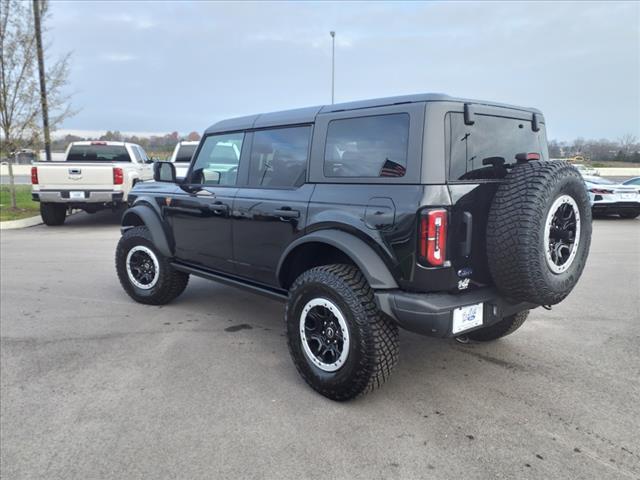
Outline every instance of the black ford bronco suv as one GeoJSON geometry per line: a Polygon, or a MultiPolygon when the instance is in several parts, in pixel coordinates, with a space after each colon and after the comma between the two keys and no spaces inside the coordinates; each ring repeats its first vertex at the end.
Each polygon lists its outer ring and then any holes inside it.
{"type": "Polygon", "coordinates": [[[538,110],[485,102],[457,99],[441,94],[421,94],[262,114],[221,121],[205,131],[184,180],[177,183],[173,163],[156,163],[153,182],[138,183],[130,194],[116,255],[117,273],[124,289],[137,302],[156,305],[170,302],[184,291],[192,274],[286,300],[285,322],[289,351],[300,374],[313,389],[334,400],[347,400],[384,383],[398,359],[398,327],[427,335],[489,341],[508,335],[522,325],[530,309],[560,303],[576,285],[588,256],[591,233],[591,214],[586,188],[578,171],[564,161],[549,161],[543,116],[538,110]]]}

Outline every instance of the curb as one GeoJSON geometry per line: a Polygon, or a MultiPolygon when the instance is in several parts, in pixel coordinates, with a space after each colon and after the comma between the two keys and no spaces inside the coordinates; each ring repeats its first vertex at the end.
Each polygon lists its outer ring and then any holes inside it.
{"type": "Polygon", "coordinates": [[[0,222],[0,230],[8,230],[25,228],[35,226],[43,223],[41,216],[37,214],[37,216],[16,220],[10,221],[6,221],[0,222]]]}

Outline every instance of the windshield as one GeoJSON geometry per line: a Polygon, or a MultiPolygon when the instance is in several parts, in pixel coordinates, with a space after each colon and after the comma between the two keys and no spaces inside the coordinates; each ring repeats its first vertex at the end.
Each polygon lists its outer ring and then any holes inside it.
{"type": "Polygon", "coordinates": [[[538,153],[541,160],[548,160],[548,154],[544,126],[537,132],[532,130],[532,122],[528,120],[480,114],[474,115],[474,125],[465,125],[463,113],[451,112],[446,115],[445,125],[448,138],[449,176],[450,180],[498,179],[505,177],[509,169],[516,164],[516,155],[520,153],[538,153]]]}
{"type": "Polygon", "coordinates": [[[613,185],[616,183],[615,182],[599,177],[584,177],[584,180],[588,182],[593,184],[608,185],[613,185]]]}
{"type": "Polygon", "coordinates": [[[175,162],[190,162],[193,155],[198,145],[181,145],[176,155],[175,162]]]}
{"type": "Polygon", "coordinates": [[[94,161],[101,162],[131,162],[131,159],[125,146],[121,145],[73,145],[68,152],[67,161],[86,162],[90,162],[94,161]]]}

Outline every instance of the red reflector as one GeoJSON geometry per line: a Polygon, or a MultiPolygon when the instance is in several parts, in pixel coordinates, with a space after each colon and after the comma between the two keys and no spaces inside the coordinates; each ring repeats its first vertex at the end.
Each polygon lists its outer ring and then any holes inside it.
{"type": "Polygon", "coordinates": [[[107,145],[107,142],[105,141],[93,141],[92,140],[91,145],[107,145]]]}
{"type": "Polygon", "coordinates": [[[35,166],[31,168],[31,182],[34,186],[35,185],[39,183],[38,178],[37,166],[36,168],[35,166]]]}
{"type": "Polygon", "coordinates": [[[595,188],[593,188],[589,190],[591,193],[598,194],[610,194],[614,192],[611,190],[595,188]]]}
{"type": "Polygon", "coordinates": [[[122,185],[124,182],[124,178],[123,169],[119,167],[114,167],[113,170],[113,181],[114,185],[122,185]]]}
{"type": "Polygon", "coordinates": [[[447,211],[442,208],[437,210],[431,210],[422,215],[420,226],[420,257],[433,266],[440,266],[444,265],[446,258],[447,224],[447,211]]]}
{"type": "Polygon", "coordinates": [[[515,159],[520,162],[535,160],[540,160],[540,154],[535,152],[531,152],[529,153],[520,153],[516,154],[515,159]]]}

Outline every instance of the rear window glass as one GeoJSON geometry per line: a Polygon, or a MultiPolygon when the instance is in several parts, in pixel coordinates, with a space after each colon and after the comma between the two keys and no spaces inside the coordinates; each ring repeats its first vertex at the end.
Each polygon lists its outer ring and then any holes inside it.
{"type": "Polygon", "coordinates": [[[544,127],[537,132],[533,132],[531,121],[511,118],[477,114],[473,116],[474,125],[465,125],[463,113],[451,112],[446,115],[446,123],[448,130],[449,145],[448,149],[449,165],[449,180],[501,179],[505,177],[509,169],[517,163],[515,158],[518,153],[538,153],[542,160],[547,160],[547,151],[544,127]]]}
{"type": "Polygon", "coordinates": [[[409,114],[402,113],[385,115],[334,120],[329,123],[325,148],[324,173],[326,177],[403,177],[406,171],[409,131],[409,114]]]}
{"type": "Polygon", "coordinates": [[[190,162],[193,155],[198,145],[181,145],[178,150],[175,160],[175,162],[190,162]]]}
{"type": "Polygon", "coordinates": [[[89,162],[93,161],[102,162],[130,162],[131,159],[125,146],[115,145],[75,145],[70,148],[66,161],[89,162]]]}

